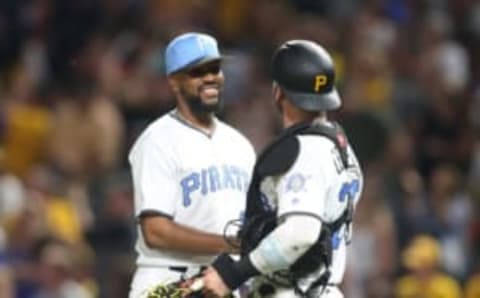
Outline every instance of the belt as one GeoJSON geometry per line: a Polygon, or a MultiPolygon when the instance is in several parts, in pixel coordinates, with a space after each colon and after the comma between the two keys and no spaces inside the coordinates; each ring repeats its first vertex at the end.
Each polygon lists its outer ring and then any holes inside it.
{"type": "Polygon", "coordinates": [[[188,279],[197,277],[201,275],[202,271],[203,271],[208,267],[204,266],[168,266],[169,270],[181,273],[182,278],[184,279],[188,279]]]}
{"type": "Polygon", "coordinates": [[[203,266],[168,266],[168,268],[169,270],[178,272],[185,273],[190,270],[193,270],[198,268],[199,273],[200,272],[206,269],[208,267],[201,265],[203,266]]]}

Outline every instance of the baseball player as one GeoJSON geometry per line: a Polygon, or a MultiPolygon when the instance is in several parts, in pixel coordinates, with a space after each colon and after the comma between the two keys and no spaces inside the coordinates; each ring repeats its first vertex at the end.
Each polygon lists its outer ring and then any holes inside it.
{"type": "Polygon", "coordinates": [[[139,137],[129,154],[134,190],[134,202],[135,214],[138,220],[137,267],[131,286],[130,298],[147,297],[150,290],[158,284],[168,284],[197,273],[221,252],[231,252],[232,248],[223,237],[223,229],[228,221],[239,218],[245,209],[245,200],[255,159],[253,147],[240,133],[215,117],[214,112],[218,109],[224,78],[221,68],[221,59],[216,40],[211,36],[200,33],[186,33],[177,37],[170,42],[165,51],[166,74],[177,104],[175,109],[153,122],[139,137]]]}
{"type": "Polygon", "coordinates": [[[242,259],[235,261],[225,254],[219,256],[203,275],[204,293],[211,297],[223,297],[253,276],[251,297],[320,297],[339,298],[344,297],[338,287],[342,280],[346,264],[346,247],[349,243],[353,210],[359,199],[363,185],[363,177],[358,161],[341,128],[338,124],[327,119],[327,111],[339,108],[341,101],[334,86],[335,73],[332,60],[328,53],[317,43],[305,40],[293,40],[285,43],[276,50],[272,63],[274,100],[281,113],[285,129],[281,136],[260,155],[256,163],[248,195],[245,222],[241,232],[242,248],[242,259]]]}

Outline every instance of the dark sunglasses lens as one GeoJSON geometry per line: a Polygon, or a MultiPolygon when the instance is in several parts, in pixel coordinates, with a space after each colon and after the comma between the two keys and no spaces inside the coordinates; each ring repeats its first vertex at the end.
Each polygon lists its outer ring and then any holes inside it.
{"type": "Polygon", "coordinates": [[[188,72],[188,75],[192,77],[201,77],[207,74],[218,74],[220,71],[220,65],[211,65],[209,66],[201,67],[193,69],[192,70],[188,72]]]}
{"type": "Polygon", "coordinates": [[[209,69],[208,71],[210,72],[208,73],[217,74],[220,72],[220,65],[212,65],[209,69]]]}

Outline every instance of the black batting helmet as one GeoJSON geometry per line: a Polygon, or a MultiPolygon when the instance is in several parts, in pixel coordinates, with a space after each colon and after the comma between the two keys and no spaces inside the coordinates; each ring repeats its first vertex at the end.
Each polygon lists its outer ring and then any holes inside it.
{"type": "Polygon", "coordinates": [[[309,111],[332,110],[337,109],[342,104],[334,84],[335,82],[335,72],[332,59],[326,50],[315,42],[306,40],[292,40],[284,43],[275,51],[272,61],[272,74],[273,78],[284,91],[291,102],[302,109],[309,111]]]}

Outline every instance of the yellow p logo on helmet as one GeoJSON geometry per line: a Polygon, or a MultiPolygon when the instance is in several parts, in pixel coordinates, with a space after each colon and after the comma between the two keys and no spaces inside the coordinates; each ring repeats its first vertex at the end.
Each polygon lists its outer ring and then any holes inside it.
{"type": "Polygon", "coordinates": [[[315,81],[314,88],[315,92],[319,92],[321,88],[327,84],[327,76],[325,75],[318,75],[315,77],[315,81]]]}

